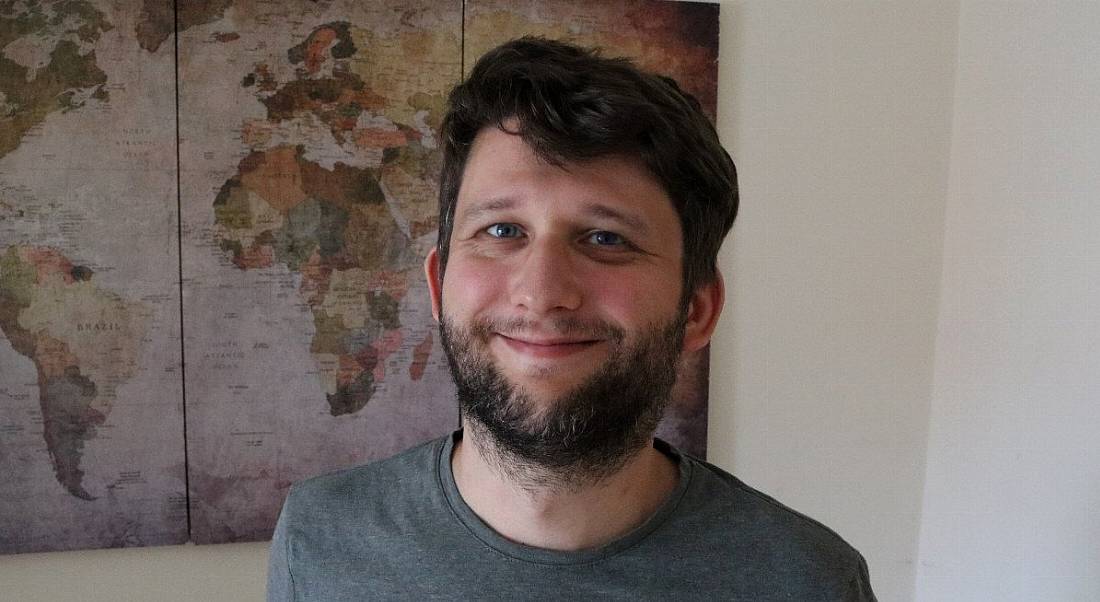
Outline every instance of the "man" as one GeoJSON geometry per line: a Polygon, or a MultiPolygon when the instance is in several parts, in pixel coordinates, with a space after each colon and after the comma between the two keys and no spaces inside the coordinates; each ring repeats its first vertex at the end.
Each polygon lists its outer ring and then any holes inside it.
{"type": "Polygon", "coordinates": [[[643,599],[874,600],[864,559],[836,534],[713,467],[652,438],[675,381],[677,359],[708,344],[724,302],[723,282],[716,266],[717,251],[737,214],[735,167],[697,104],[668,79],[641,72],[631,64],[557,42],[525,37],[487,53],[452,93],[444,123],[439,242],[424,264],[434,309],[457,388],[464,429],[385,461],[312,479],[291,489],[271,546],[269,600],[450,599],[643,599]]]}

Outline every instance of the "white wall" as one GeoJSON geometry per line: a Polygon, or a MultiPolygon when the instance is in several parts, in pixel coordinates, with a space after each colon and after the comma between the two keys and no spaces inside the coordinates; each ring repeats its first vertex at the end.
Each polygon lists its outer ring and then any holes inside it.
{"type": "Polygon", "coordinates": [[[955,62],[957,2],[770,2],[723,4],[719,128],[739,167],[743,208],[720,260],[731,290],[712,356],[711,450],[713,459],[749,483],[829,525],[865,554],[877,595],[886,602],[912,599],[940,277],[955,62]]]}
{"type": "Polygon", "coordinates": [[[1100,75],[1100,3],[963,2],[961,14],[942,291],[920,549],[918,600],[1100,600],[1100,322],[1100,75]]]}

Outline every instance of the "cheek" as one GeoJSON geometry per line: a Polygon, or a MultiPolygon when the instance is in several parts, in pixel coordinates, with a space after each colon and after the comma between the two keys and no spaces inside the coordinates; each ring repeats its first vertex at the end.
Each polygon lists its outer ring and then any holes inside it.
{"type": "Polygon", "coordinates": [[[463,261],[456,261],[448,264],[443,280],[442,293],[442,305],[446,314],[460,316],[479,310],[504,297],[503,279],[499,274],[484,265],[480,266],[463,261]]]}
{"type": "Polygon", "coordinates": [[[664,320],[676,309],[678,287],[674,291],[655,274],[618,274],[605,271],[595,275],[585,283],[587,305],[590,309],[622,325],[637,327],[664,320]]]}

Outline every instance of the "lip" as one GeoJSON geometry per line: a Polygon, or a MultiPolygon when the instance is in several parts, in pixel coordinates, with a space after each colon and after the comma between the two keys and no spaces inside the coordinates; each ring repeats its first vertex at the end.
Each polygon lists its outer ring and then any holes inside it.
{"type": "Polygon", "coordinates": [[[591,340],[560,338],[514,338],[498,333],[498,337],[512,350],[524,355],[540,358],[560,358],[583,352],[592,348],[602,342],[598,340],[591,340]]]}

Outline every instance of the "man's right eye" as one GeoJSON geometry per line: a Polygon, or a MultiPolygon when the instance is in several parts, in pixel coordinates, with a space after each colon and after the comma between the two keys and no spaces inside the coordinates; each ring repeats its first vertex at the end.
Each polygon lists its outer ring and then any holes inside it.
{"type": "Polygon", "coordinates": [[[505,239],[518,237],[522,234],[521,230],[516,224],[508,223],[498,223],[490,226],[485,230],[491,237],[505,239]]]}

